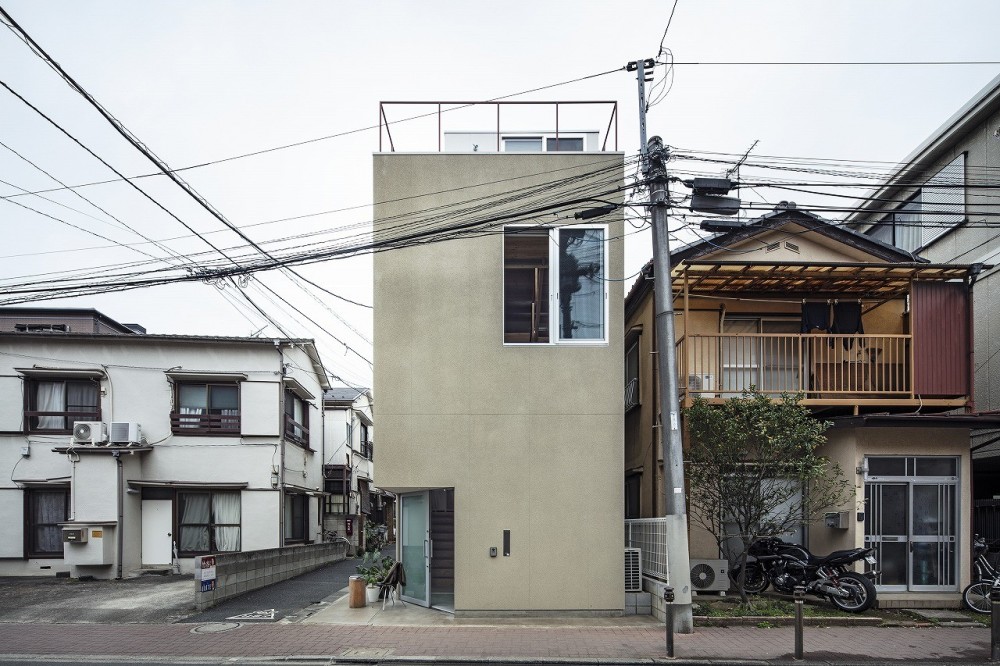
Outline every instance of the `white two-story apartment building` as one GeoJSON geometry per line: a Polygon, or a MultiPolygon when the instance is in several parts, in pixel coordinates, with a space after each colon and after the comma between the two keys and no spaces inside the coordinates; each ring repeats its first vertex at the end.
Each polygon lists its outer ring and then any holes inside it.
{"type": "Polygon", "coordinates": [[[374,447],[374,429],[371,392],[366,388],[335,387],[324,391],[323,398],[325,438],[327,445],[324,468],[326,499],[324,518],[324,530],[347,538],[355,547],[364,546],[363,538],[365,522],[373,519],[379,496],[374,487],[374,466],[372,462],[374,447]]]}
{"type": "Polygon", "coordinates": [[[256,550],[318,540],[321,531],[323,438],[321,395],[330,386],[312,340],[142,334],[100,316],[100,327],[73,324],[64,327],[53,312],[54,327],[23,309],[0,314],[31,319],[31,326],[12,321],[0,331],[0,514],[8,533],[0,543],[0,575],[64,575],[118,578],[148,567],[191,571],[194,556],[210,553],[256,550]]]}

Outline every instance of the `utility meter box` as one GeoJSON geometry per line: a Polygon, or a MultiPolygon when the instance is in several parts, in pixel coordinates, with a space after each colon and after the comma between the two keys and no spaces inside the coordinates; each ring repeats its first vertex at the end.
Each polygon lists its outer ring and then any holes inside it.
{"type": "Polygon", "coordinates": [[[88,539],[88,529],[84,527],[62,527],[62,541],[65,543],[87,543],[88,539]]]}
{"type": "Polygon", "coordinates": [[[825,513],[825,524],[827,528],[842,529],[847,529],[849,526],[849,522],[848,518],[849,512],[842,511],[840,512],[829,512],[825,513]]]}

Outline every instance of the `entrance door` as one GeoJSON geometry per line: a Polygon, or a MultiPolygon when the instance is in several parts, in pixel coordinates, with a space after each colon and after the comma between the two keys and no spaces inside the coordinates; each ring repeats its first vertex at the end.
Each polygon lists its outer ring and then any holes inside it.
{"type": "Polygon", "coordinates": [[[406,601],[426,607],[430,605],[430,550],[432,546],[430,536],[430,508],[429,493],[425,491],[400,495],[400,518],[399,533],[401,554],[400,558],[406,575],[406,583],[403,587],[401,596],[406,601]]]}
{"type": "Polygon", "coordinates": [[[398,530],[401,553],[400,557],[406,576],[406,583],[403,587],[402,596],[405,601],[454,613],[454,490],[449,488],[400,495],[400,525],[398,530]]]}
{"type": "Polygon", "coordinates": [[[880,591],[952,591],[958,589],[957,544],[958,516],[957,495],[958,489],[957,458],[939,457],[867,457],[865,535],[866,544],[875,548],[881,574],[877,581],[880,591]]]}
{"type": "Polygon", "coordinates": [[[173,500],[142,500],[141,505],[142,518],[141,523],[141,544],[142,548],[141,559],[143,565],[168,565],[172,563],[173,547],[172,529],[173,521],[173,500]]]}

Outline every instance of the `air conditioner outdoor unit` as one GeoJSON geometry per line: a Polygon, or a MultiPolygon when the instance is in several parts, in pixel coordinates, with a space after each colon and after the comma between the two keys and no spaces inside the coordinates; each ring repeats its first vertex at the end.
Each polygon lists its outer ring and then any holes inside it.
{"type": "Polygon", "coordinates": [[[726,592],[730,586],[728,571],[728,562],[724,560],[709,560],[691,559],[691,574],[692,588],[694,592],[726,592]]]}
{"type": "Polygon", "coordinates": [[[625,586],[625,592],[642,592],[642,578],[641,549],[635,548],[626,548],[624,552],[625,556],[624,562],[625,586]]]}
{"type": "Polygon", "coordinates": [[[697,391],[701,392],[706,391],[714,391],[715,387],[715,379],[713,374],[699,373],[694,373],[688,375],[688,389],[691,391],[697,391]]]}
{"type": "Polygon", "coordinates": [[[110,428],[109,439],[112,444],[138,444],[141,439],[141,427],[139,423],[135,422],[110,422],[110,428]]]}
{"type": "Polygon", "coordinates": [[[106,444],[108,438],[106,428],[104,422],[96,422],[80,421],[74,423],[72,437],[73,444],[103,445],[106,444]]]}

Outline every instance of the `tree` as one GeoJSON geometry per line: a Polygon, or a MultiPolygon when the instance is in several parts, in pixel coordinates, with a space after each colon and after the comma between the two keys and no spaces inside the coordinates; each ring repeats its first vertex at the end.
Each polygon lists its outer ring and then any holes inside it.
{"type": "Polygon", "coordinates": [[[740,575],[737,583],[743,602],[747,603],[744,581],[748,549],[756,539],[766,536],[779,536],[820,517],[822,511],[845,504],[854,490],[838,465],[816,452],[826,440],[825,431],[831,425],[814,417],[800,402],[802,395],[782,394],[778,401],[751,389],[714,407],[699,397],[686,412],[689,440],[687,469],[691,520],[713,534],[722,552],[726,552],[731,564],[738,560],[740,575]],[[737,554],[731,546],[735,540],[739,545],[737,554]]]}

